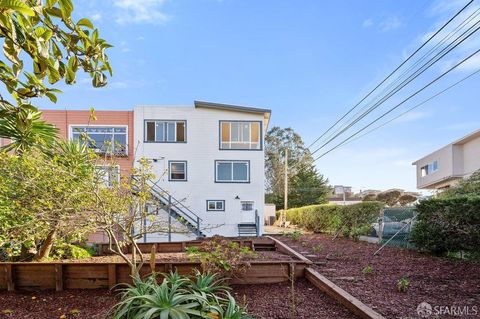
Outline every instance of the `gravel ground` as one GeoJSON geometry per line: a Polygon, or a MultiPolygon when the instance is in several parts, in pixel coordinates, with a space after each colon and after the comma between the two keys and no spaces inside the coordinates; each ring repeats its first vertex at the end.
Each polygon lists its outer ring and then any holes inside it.
{"type": "MultiPolygon", "coordinates": [[[[419,318],[416,309],[421,302],[428,302],[432,307],[439,306],[469,307],[471,315],[464,318],[480,318],[480,263],[434,257],[414,251],[400,248],[386,247],[376,256],[372,255],[379,247],[378,245],[338,238],[333,241],[331,236],[320,234],[305,234],[297,241],[283,236],[276,237],[317,264],[313,267],[319,272],[387,318],[419,318]],[[398,292],[396,288],[397,281],[402,278],[408,279],[409,285],[407,292],[398,292]],[[366,274],[362,270],[370,264],[371,272],[366,274]],[[478,310],[478,315],[473,315],[474,306],[478,310]]],[[[449,318],[449,315],[442,314],[437,318],[449,318]]]]}

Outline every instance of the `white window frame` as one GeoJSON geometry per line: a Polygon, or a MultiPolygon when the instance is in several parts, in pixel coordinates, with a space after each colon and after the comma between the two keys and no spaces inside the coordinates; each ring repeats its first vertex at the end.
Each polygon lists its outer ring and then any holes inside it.
{"type": "MultiPolygon", "coordinates": [[[[69,141],[74,139],[73,135],[74,135],[73,129],[77,127],[86,128],[98,127],[117,128],[125,128],[126,143],[125,144],[125,153],[123,154],[119,154],[113,153],[113,155],[120,156],[128,156],[129,133],[129,129],[128,125],[112,125],[108,124],[104,125],[100,125],[80,124],[70,124],[68,130],[68,137],[69,141]]],[[[109,154],[108,152],[102,153],[104,152],[99,152],[97,153],[104,154],[109,154]]]]}
{"type": "Polygon", "coordinates": [[[185,120],[168,120],[161,119],[157,120],[145,120],[144,123],[144,142],[147,143],[186,143],[187,141],[187,121],[185,120]],[[147,140],[147,123],[154,123],[155,132],[154,133],[154,140],[152,141],[147,140]],[[177,123],[183,123],[184,125],[184,141],[177,141],[177,123]],[[168,130],[165,125],[168,123],[174,123],[174,141],[168,141],[168,130]],[[163,131],[164,137],[163,141],[157,140],[157,124],[162,122],[163,126],[163,131]]]}
{"type": "Polygon", "coordinates": [[[438,160],[435,160],[431,162],[424,165],[420,168],[420,171],[421,177],[425,177],[434,173],[438,171],[439,169],[438,164],[438,160]]]}
{"type": "Polygon", "coordinates": [[[175,182],[180,181],[187,181],[188,179],[187,177],[188,165],[187,161],[183,160],[172,160],[168,162],[168,180],[171,181],[175,182]],[[179,163],[184,164],[184,175],[185,175],[184,179],[173,179],[171,174],[172,174],[171,164],[179,163]]]}
{"type": "Polygon", "coordinates": [[[241,211],[244,212],[251,212],[255,211],[255,202],[252,200],[243,200],[240,202],[241,206],[241,211]],[[243,207],[244,204],[250,204],[252,205],[252,209],[250,210],[244,210],[243,207]]]}
{"type": "MultiPolygon", "coordinates": [[[[262,150],[263,146],[263,140],[262,123],[261,121],[235,120],[220,120],[219,123],[219,150],[253,150],[255,151],[262,150]],[[249,124],[249,133],[250,131],[249,141],[232,141],[232,125],[233,123],[241,125],[245,124],[249,124]],[[229,123],[229,133],[230,139],[227,143],[222,140],[223,133],[222,135],[222,127],[224,123],[229,123]],[[258,135],[259,139],[257,143],[252,141],[251,127],[253,123],[258,123],[258,131],[259,129],[258,135]],[[244,148],[232,148],[232,144],[240,144],[248,146],[244,148]],[[258,144],[258,146],[253,148],[252,147],[253,144],[258,144]],[[228,145],[228,147],[224,147],[224,144],[228,145]]],[[[239,136],[243,137],[243,134],[241,134],[241,130],[240,128],[239,136]]]]}
{"type": "Polygon", "coordinates": [[[215,160],[215,182],[218,183],[250,183],[250,161],[248,160],[215,160]],[[233,164],[235,163],[245,163],[247,166],[247,179],[245,180],[234,180],[233,177],[233,164]],[[232,165],[231,176],[232,180],[219,180],[218,177],[218,168],[221,163],[225,164],[226,163],[230,164],[232,165]]]}
{"type": "Polygon", "coordinates": [[[225,211],[225,200],[207,200],[206,203],[206,210],[209,211],[225,211]],[[209,204],[211,203],[215,203],[215,209],[210,209],[209,204]],[[222,203],[222,208],[220,209],[217,208],[217,204],[219,203],[222,203]]]}
{"type": "Polygon", "coordinates": [[[108,180],[105,181],[108,182],[103,184],[108,188],[113,187],[113,183],[111,180],[111,172],[107,171],[106,171],[107,167],[108,169],[112,169],[112,168],[116,169],[116,173],[117,178],[116,182],[119,183],[120,183],[120,179],[121,175],[120,170],[120,166],[118,165],[108,166],[110,165],[95,165],[95,170],[101,169],[105,169],[106,172],[107,176],[106,176],[108,180]]]}

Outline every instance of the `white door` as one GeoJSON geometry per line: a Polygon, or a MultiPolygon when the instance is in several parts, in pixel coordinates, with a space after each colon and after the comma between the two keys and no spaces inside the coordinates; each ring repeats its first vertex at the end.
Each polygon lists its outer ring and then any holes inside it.
{"type": "Polygon", "coordinates": [[[254,201],[241,201],[241,221],[244,223],[255,223],[255,206],[254,201]]]}

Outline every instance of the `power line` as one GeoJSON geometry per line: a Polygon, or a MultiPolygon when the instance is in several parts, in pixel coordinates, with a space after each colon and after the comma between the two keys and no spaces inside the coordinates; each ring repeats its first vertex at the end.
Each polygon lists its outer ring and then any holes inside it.
{"type": "MultiPolygon", "coordinates": [[[[433,53],[436,49],[447,41],[451,38],[462,29],[465,25],[469,23],[480,14],[480,8],[476,10],[459,25],[451,31],[438,43],[433,47],[426,53],[417,61],[413,65],[409,66],[407,70],[404,70],[400,76],[399,76],[391,83],[385,88],[383,89],[381,93],[377,94],[374,100],[386,93],[390,89],[395,85],[400,82],[401,79],[413,69],[422,62],[433,53]]],[[[370,105],[370,107],[372,102],[363,107],[347,120],[345,124],[338,128],[334,133],[329,135],[329,138],[340,131],[346,127],[348,122],[352,120],[356,117],[370,105]]]]}
{"type": "Polygon", "coordinates": [[[436,82],[449,73],[468,60],[480,52],[480,48],[473,53],[459,62],[455,65],[430,82],[395,106],[367,125],[355,133],[349,136],[349,137],[326,152],[323,153],[319,156],[313,160],[316,161],[334,150],[340,147],[357,135],[362,132],[369,127],[374,124],[387,115],[421,92],[436,82]]]}
{"type": "Polygon", "coordinates": [[[310,153],[312,154],[316,153],[335,139],[340,135],[357,123],[377,108],[392,96],[427,70],[442,58],[457,47],[480,29],[480,27],[478,27],[467,35],[457,43],[456,42],[466,34],[474,27],[480,23],[480,19],[472,26],[458,37],[451,43],[446,47],[439,53],[431,59],[406,79],[398,86],[379,101],[367,110],[359,117],[338,133],[328,140],[323,144],[312,152],[310,153]]]}
{"type": "Polygon", "coordinates": [[[449,24],[469,6],[473,3],[474,0],[471,0],[451,18],[439,29],[431,36],[405,60],[398,66],[385,78],[376,86],[365,96],[354,106],[339,119],[332,125],[321,135],[310,144],[306,149],[309,149],[324,136],[334,127],[340,122],[354,110],[376,90],[388,80],[394,74],[402,67],[437,35],[449,24]]]}
{"type": "Polygon", "coordinates": [[[349,141],[341,144],[341,146],[343,146],[359,139],[381,128],[399,118],[407,114],[417,108],[425,104],[430,101],[449,90],[477,74],[480,73],[480,69],[477,69],[479,70],[473,72],[467,76],[458,81],[442,90],[438,92],[434,95],[410,108],[394,117],[380,125],[349,141]]]}

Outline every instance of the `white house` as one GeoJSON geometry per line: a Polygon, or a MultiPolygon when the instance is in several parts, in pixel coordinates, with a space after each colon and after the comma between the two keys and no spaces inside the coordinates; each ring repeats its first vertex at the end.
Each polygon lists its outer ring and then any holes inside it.
{"type": "Polygon", "coordinates": [[[422,189],[426,189],[439,190],[453,186],[460,180],[469,176],[475,171],[480,169],[480,129],[454,142],[449,144],[418,160],[412,164],[416,166],[417,184],[417,188],[422,189]]]}
{"type": "MultiPolygon", "coordinates": [[[[251,235],[263,234],[264,196],[264,138],[270,117],[271,110],[205,102],[195,101],[193,106],[135,106],[134,111],[134,131],[135,159],[142,157],[152,160],[156,177],[154,186],[163,202],[173,202],[171,217],[174,221],[180,219],[185,226],[177,222],[174,227],[187,228],[191,234],[171,234],[171,240],[179,240],[200,236],[211,236],[215,234],[226,236],[251,235]]],[[[168,234],[147,235],[144,241],[157,241],[168,240],[168,234]]],[[[169,218],[168,212],[162,211],[159,218],[169,218]]]]}

